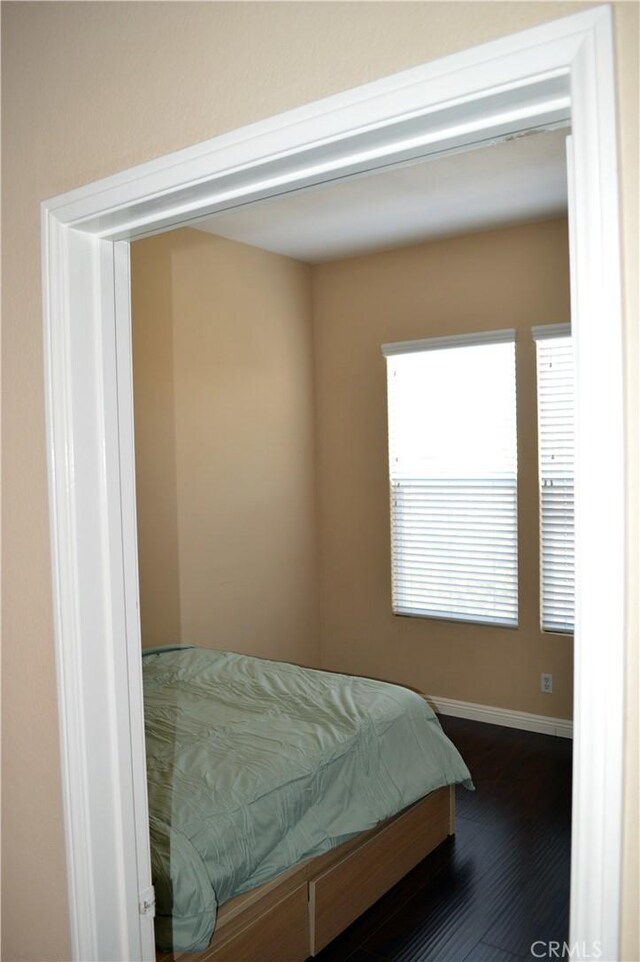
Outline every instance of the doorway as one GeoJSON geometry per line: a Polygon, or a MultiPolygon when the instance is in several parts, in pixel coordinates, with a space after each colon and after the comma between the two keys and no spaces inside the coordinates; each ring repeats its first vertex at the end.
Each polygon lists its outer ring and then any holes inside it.
{"type": "Polygon", "coordinates": [[[55,611],[72,944],[75,958],[153,958],[139,653],[138,585],[135,514],[128,257],[130,241],[248,202],[380,166],[502,137],[535,126],[571,118],[574,145],[569,159],[574,313],[579,377],[577,446],[580,487],[577,500],[578,541],[577,648],[571,939],[602,944],[605,957],[616,958],[619,903],[624,552],[621,309],[610,13],[602,7],[465,52],[234,133],[53,200],[44,205],[45,328],[55,611]],[[599,509],[598,469],[606,457],[611,500],[606,519],[599,509]],[[607,338],[600,335],[603,316],[608,319],[607,338]]]}

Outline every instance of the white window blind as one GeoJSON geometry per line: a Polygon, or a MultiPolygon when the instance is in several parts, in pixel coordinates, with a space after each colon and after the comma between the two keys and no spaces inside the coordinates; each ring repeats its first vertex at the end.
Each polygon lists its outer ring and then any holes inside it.
{"type": "Polygon", "coordinates": [[[515,361],[514,331],[504,331],[387,345],[382,348],[387,360],[393,607],[394,613],[516,626],[518,618],[517,553],[517,476],[515,361]]]}
{"type": "Polygon", "coordinates": [[[541,563],[541,623],[543,630],[569,632],[574,629],[574,361],[572,340],[569,325],[550,325],[533,328],[537,357],[538,432],[538,450],[540,497],[541,563]]]}

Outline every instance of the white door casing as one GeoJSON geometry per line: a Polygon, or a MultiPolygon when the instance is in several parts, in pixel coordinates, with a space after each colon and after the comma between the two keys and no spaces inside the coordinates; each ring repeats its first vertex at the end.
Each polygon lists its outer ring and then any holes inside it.
{"type": "Polygon", "coordinates": [[[147,811],[138,596],[129,263],[129,240],[187,224],[200,216],[279,193],[403,160],[470,146],[525,129],[571,119],[573,144],[569,155],[572,306],[577,359],[576,490],[576,626],[571,941],[579,944],[572,958],[586,958],[599,941],[603,959],[618,959],[621,849],[624,615],[624,512],[623,365],[613,53],[610,8],[600,6],[368,84],[166,156],[45,202],[42,206],[44,316],[50,510],[62,775],[73,960],[153,960],[154,954],[152,916],[139,912],[139,896],[151,886],[147,811]],[[608,507],[601,511],[599,477],[606,464],[608,507]]]}

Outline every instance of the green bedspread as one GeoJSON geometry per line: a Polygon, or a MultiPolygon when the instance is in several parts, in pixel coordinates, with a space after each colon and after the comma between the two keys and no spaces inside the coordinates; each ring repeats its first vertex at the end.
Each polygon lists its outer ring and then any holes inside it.
{"type": "Polygon", "coordinates": [[[159,947],[194,951],[204,949],[212,936],[217,905],[273,877],[304,858],[321,854],[443,785],[460,782],[472,788],[469,771],[422,697],[404,688],[362,678],[327,673],[235,654],[187,646],[146,651],[143,658],[148,782],[153,874],[157,901],[156,936],[159,947]]]}

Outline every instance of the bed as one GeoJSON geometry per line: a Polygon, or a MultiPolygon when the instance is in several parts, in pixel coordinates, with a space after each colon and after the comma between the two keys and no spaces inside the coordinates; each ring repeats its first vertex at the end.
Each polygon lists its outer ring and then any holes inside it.
{"type": "Polygon", "coordinates": [[[193,646],[145,650],[143,667],[152,868],[156,895],[156,938],[161,957],[246,962],[298,962],[317,952],[453,831],[453,784],[472,785],[467,768],[422,696],[400,686],[193,646]]]}

